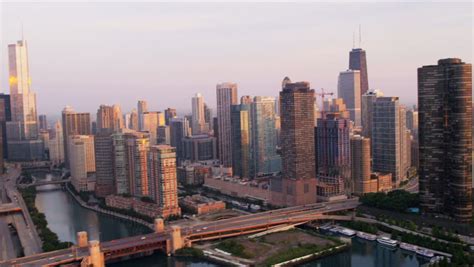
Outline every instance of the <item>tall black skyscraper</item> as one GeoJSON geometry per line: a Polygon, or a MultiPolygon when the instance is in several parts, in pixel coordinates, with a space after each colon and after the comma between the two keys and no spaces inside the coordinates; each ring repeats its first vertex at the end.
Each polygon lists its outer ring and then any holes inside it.
{"type": "Polygon", "coordinates": [[[419,136],[419,175],[421,207],[423,212],[441,213],[452,216],[458,222],[470,222],[472,215],[472,116],[472,64],[466,64],[459,59],[450,58],[437,61],[439,65],[424,66],[418,69],[419,136]]]}
{"type": "Polygon", "coordinates": [[[360,72],[360,91],[361,95],[365,94],[368,90],[369,86],[368,85],[368,75],[367,68],[366,51],[361,48],[353,48],[350,52],[349,65],[349,69],[354,70],[359,70],[360,72]]]}
{"type": "Polygon", "coordinates": [[[6,127],[6,123],[7,121],[11,121],[11,110],[10,99],[10,95],[1,93],[3,94],[0,94],[0,123],[2,128],[1,130],[2,142],[1,140],[2,149],[1,147],[2,153],[2,159],[7,157],[8,153],[7,147],[6,127]]]}

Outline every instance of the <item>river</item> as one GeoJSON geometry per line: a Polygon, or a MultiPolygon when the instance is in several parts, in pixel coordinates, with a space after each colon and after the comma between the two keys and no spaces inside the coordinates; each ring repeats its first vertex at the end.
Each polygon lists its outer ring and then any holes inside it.
{"type": "MultiPolygon", "coordinates": [[[[76,233],[80,231],[87,231],[90,239],[97,239],[103,241],[151,232],[150,230],[140,225],[131,223],[91,211],[80,206],[65,190],[54,190],[58,185],[46,185],[38,188],[38,193],[36,199],[36,207],[45,214],[50,228],[53,232],[57,233],[60,240],[74,242],[76,233]]],[[[380,245],[375,242],[370,242],[353,238],[351,248],[343,252],[302,265],[308,267],[375,267],[379,266],[396,267],[413,267],[420,266],[421,262],[425,262],[415,255],[398,249],[393,250],[380,245]]],[[[162,254],[156,254],[149,257],[127,261],[110,265],[115,267],[136,266],[149,266],[153,267],[172,266],[213,267],[218,265],[200,260],[168,257],[162,254]]],[[[51,175],[47,175],[45,179],[51,179],[51,175]]]]}

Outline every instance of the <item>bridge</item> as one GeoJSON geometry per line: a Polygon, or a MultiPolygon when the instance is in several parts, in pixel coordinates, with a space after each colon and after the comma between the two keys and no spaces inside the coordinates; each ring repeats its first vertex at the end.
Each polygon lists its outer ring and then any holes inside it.
{"type": "Polygon", "coordinates": [[[176,225],[166,228],[162,219],[155,219],[155,232],[148,234],[109,241],[101,243],[95,240],[89,241],[86,232],[79,232],[77,236],[77,244],[67,249],[33,255],[1,262],[0,266],[29,266],[33,265],[48,266],[58,266],[64,264],[76,263],[80,262],[86,266],[103,267],[108,262],[129,256],[149,255],[158,250],[163,251],[169,255],[181,248],[190,246],[196,242],[218,239],[261,232],[281,227],[305,223],[316,220],[331,219],[350,219],[352,216],[330,215],[336,212],[352,210],[356,208],[359,203],[357,198],[325,203],[318,203],[292,207],[236,217],[212,222],[202,223],[182,228],[176,225]]]}
{"type": "Polygon", "coordinates": [[[9,204],[0,204],[0,214],[11,213],[20,212],[22,211],[21,207],[12,203],[7,203],[9,204]]]}
{"type": "Polygon", "coordinates": [[[18,188],[23,188],[41,186],[46,185],[59,184],[63,184],[67,183],[71,181],[70,179],[65,179],[61,180],[53,180],[49,181],[41,180],[40,181],[36,180],[35,182],[27,184],[18,184],[18,188]]]}

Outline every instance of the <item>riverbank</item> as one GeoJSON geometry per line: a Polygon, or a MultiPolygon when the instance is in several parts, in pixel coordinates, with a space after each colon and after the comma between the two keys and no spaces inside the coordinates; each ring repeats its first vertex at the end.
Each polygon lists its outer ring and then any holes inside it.
{"type": "Polygon", "coordinates": [[[153,224],[145,221],[141,219],[129,216],[116,212],[108,210],[95,206],[93,206],[89,205],[85,202],[77,195],[70,189],[69,185],[68,183],[65,187],[67,192],[69,193],[78,204],[84,208],[97,212],[108,215],[131,222],[141,224],[141,225],[146,227],[149,229],[154,230],[154,228],[153,224]]]}
{"type": "Polygon", "coordinates": [[[19,190],[24,200],[34,225],[39,233],[39,236],[42,242],[42,250],[45,252],[53,251],[68,248],[73,245],[71,242],[61,242],[59,239],[57,234],[52,231],[49,227],[44,214],[38,211],[35,205],[36,195],[37,195],[36,188],[32,187],[24,189],[19,190]]]}

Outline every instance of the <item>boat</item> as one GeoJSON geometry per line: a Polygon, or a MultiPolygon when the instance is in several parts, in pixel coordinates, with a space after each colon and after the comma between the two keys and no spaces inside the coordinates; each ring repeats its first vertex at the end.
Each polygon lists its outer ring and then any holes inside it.
{"type": "Polygon", "coordinates": [[[418,246],[402,242],[400,244],[400,248],[408,251],[416,252],[416,251],[418,248],[418,246]]]}
{"type": "Polygon", "coordinates": [[[327,230],[331,229],[332,225],[330,224],[325,224],[327,225],[323,225],[319,227],[319,229],[326,230],[327,230]]]}
{"type": "Polygon", "coordinates": [[[432,251],[425,248],[417,248],[416,251],[417,254],[422,256],[430,258],[434,257],[434,253],[432,251]]]}
{"type": "Polygon", "coordinates": [[[356,234],[359,238],[371,241],[375,241],[377,238],[377,236],[375,235],[369,234],[364,232],[358,231],[356,234]]]}
{"type": "Polygon", "coordinates": [[[391,239],[387,237],[382,237],[384,236],[377,238],[377,242],[383,245],[389,246],[392,247],[396,247],[398,243],[398,241],[391,239]]]}
{"type": "Polygon", "coordinates": [[[339,233],[343,234],[343,235],[351,237],[355,235],[356,233],[355,231],[345,228],[340,228],[339,231],[339,233]]]}
{"type": "Polygon", "coordinates": [[[335,233],[339,233],[340,228],[336,226],[328,230],[331,232],[335,233]]]}

